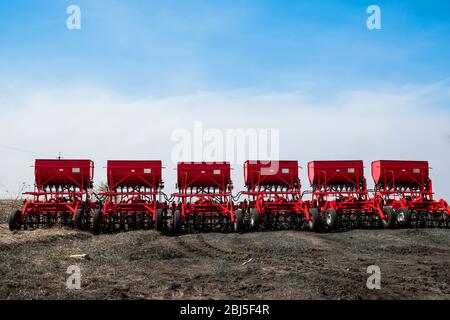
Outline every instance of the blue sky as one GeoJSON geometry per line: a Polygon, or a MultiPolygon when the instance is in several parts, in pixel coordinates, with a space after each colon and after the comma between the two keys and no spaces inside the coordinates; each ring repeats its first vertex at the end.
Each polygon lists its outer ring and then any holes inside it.
{"type": "MultiPolygon", "coordinates": [[[[378,159],[413,159],[430,161],[435,189],[438,194],[450,199],[450,125],[450,1],[343,1],[331,0],[315,1],[235,0],[226,1],[70,0],[18,0],[0,2],[0,197],[17,189],[22,182],[33,184],[33,158],[62,154],[66,158],[91,158],[97,163],[96,182],[106,180],[103,167],[108,159],[162,159],[167,169],[165,176],[168,193],[175,184],[173,170],[177,160],[170,157],[175,145],[170,136],[179,129],[191,131],[195,122],[200,121],[206,129],[280,129],[280,159],[299,159],[301,166],[314,159],[364,159],[366,167],[366,176],[370,182],[370,161],[378,159]],[[81,30],[70,31],[66,28],[67,8],[71,3],[81,7],[81,30]],[[367,6],[375,4],[381,8],[382,30],[371,30],[366,28],[367,6]]],[[[237,191],[243,188],[241,162],[234,162],[233,177],[237,191]]],[[[304,186],[308,186],[306,172],[302,171],[301,176],[304,186]]]]}
{"type": "Polygon", "coordinates": [[[248,1],[128,1],[98,0],[94,1],[20,0],[12,2],[2,1],[0,5],[0,79],[4,81],[16,81],[26,86],[31,83],[43,86],[69,86],[92,83],[131,96],[159,96],[188,93],[198,90],[224,90],[240,88],[255,88],[277,90],[308,90],[320,96],[344,89],[366,88],[408,83],[413,85],[448,80],[450,68],[450,2],[444,1],[271,1],[258,0],[248,1]],[[82,30],[69,32],[65,27],[66,9],[69,4],[79,4],[82,15],[82,30]],[[371,4],[378,4],[382,11],[382,30],[369,31],[366,27],[366,7],[371,4]]]}

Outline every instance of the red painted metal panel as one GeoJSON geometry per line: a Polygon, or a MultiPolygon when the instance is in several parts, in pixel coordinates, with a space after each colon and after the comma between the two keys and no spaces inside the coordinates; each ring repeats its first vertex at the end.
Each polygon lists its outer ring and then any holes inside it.
{"type": "Polygon", "coordinates": [[[108,160],[107,164],[108,184],[111,188],[119,186],[129,186],[133,187],[142,186],[158,186],[161,181],[162,175],[162,161],[158,160],[108,160]]]}
{"type": "Polygon", "coordinates": [[[263,185],[291,185],[298,180],[298,161],[289,161],[285,160],[279,161],[255,161],[247,160],[244,164],[244,180],[246,186],[263,185]]]}
{"type": "Polygon", "coordinates": [[[224,188],[231,182],[231,168],[229,162],[216,162],[212,163],[202,162],[180,162],[177,166],[177,178],[178,186],[183,188],[186,187],[209,187],[207,186],[224,188]]]}
{"type": "Polygon", "coordinates": [[[308,175],[311,185],[316,186],[321,186],[325,185],[329,186],[334,185],[356,185],[364,176],[364,168],[362,160],[330,160],[326,161],[312,161],[308,163],[308,175]]]}
{"type": "Polygon", "coordinates": [[[417,184],[422,185],[429,180],[429,165],[427,161],[415,161],[393,160],[378,160],[372,162],[372,174],[375,184],[379,184],[383,185],[386,184],[390,185],[395,184],[395,185],[402,184],[417,184]]]}
{"type": "Polygon", "coordinates": [[[52,185],[86,185],[93,179],[94,171],[94,165],[93,161],[89,160],[59,159],[35,159],[35,180],[38,187],[42,187],[52,185]]]}

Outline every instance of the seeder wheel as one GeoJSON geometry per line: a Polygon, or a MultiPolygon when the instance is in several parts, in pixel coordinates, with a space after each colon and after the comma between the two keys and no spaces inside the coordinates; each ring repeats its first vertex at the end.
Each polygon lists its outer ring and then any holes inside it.
{"type": "Polygon", "coordinates": [[[173,214],[173,230],[176,235],[180,234],[182,230],[182,222],[181,211],[179,210],[175,210],[173,214]]]}
{"type": "Polygon", "coordinates": [[[103,222],[101,209],[96,209],[94,213],[93,222],[93,233],[97,235],[100,234],[102,227],[103,222]]]}
{"type": "Polygon", "coordinates": [[[386,217],[383,219],[381,219],[381,223],[383,227],[387,229],[389,228],[393,228],[395,220],[395,212],[392,207],[388,206],[384,206],[382,210],[384,214],[386,217]]]}
{"type": "Polygon", "coordinates": [[[331,208],[327,210],[325,214],[325,220],[328,230],[334,230],[337,228],[338,216],[336,210],[332,208],[331,208]]]}
{"type": "Polygon", "coordinates": [[[308,223],[310,230],[315,231],[320,231],[321,225],[321,221],[319,212],[317,208],[311,208],[310,210],[309,208],[310,221],[309,219],[308,223]]]}
{"type": "Polygon", "coordinates": [[[76,212],[74,222],[75,229],[76,228],[80,230],[85,230],[86,226],[86,216],[84,211],[81,207],[80,209],[77,209],[76,212]]]}
{"type": "Polygon", "coordinates": [[[16,230],[20,230],[21,224],[21,220],[20,222],[22,212],[19,210],[14,210],[16,211],[11,212],[9,219],[9,229],[12,231],[16,230]]]}
{"type": "Polygon", "coordinates": [[[241,209],[237,209],[239,210],[236,210],[235,214],[234,231],[236,232],[240,232],[242,230],[243,220],[243,213],[241,209]]]}
{"type": "Polygon", "coordinates": [[[250,209],[250,229],[253,231],[255,231],[259,229],[260,223],[260,218],[261,218],[260,214],[258,210],[254,208],[250,209]]]}
{"type": "Polygon", "coordinates": [[[409,227],[411,222],[411,211],[406,208],[402,207],[397,210],[396,211],[396,220],[399,227],[409,227]]]}

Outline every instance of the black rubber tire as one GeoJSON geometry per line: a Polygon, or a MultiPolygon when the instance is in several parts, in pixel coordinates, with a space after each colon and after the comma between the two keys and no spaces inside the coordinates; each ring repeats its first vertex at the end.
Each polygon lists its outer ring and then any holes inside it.
{"type": "Polygon", "coordinates": [[[81,209],[77,209],[75,214],[74,223],[75,228],[80,230],[84,230],[85,228],[86,223],[85,222],[85,215],[84,210],[80,208],[81,209]]]}
{"type": "Polygon", "coordinates": [[[164,231],[164,209],[160,208],[156,210],[156,218],[155,227],[157,231],[164,231]]]}
{"type": "Polygon", "coordinates": [[[20,230],[21,220],[20,222],[22,212],[19,210],[14,210],[16,211],[12,211],[9,218],[9,229],[12,231],[16,230],[20,230]]]}
{"type": "Polygon", "coordinates": [[[175,210],[173,214],[173,226],[174,230],[173,230],[176,235],[180,234],[182,230],[182,220],[181,211],[179,210],[175,210]]]}
{"type": "Polygon", "coordinates": [[[101,209],[97,209],[94,211],[93,224],[93,233],[96,235],[100,234],[102,227],[103,218],[102,215],[102,211],[101,209]]]}
{"type": "Polygon", "coordinates": [[[411,224],[411,211],[406,208],[402,207],[398,209],[397,209],[395,213],[396,217],[396,220],[399,227],[409,227],[411,224]]]}
{"type": "Polygon", "coordinates": [[[242,231],[243,219],[243,214],[242,209],[237,209],[235,213],[234,231],[235,232],[240,232],[242,231]]]}
{"type": "Polygon", "coordinates": [[[260,226],[260,222],[261,216],[259,212],[256,208],[251,208],[250,211],[250,228],[252,231],[256,231],[258,230],[260,226]]]}
{"type": "Polygon", "coordinates": [[[387,229],[393,228],[395,224],[396,218],[395,212],[393,208],[389,206],[385,206],[382,210],[385,215],[387,215],[387,218],[385,219],[381,219],[381,223],[384,228],[387,229]]]}
{"type": "Polygon", "coordinates": [[[319,211],[317,208],[311,208],[309,209],[310,221],[309,220],[308,223],[310,230],[317,232],[320,231],[321,227],[321,221],[319,211]]]}
{"type": "Polygon", "coordinates": [[[338,217],[338,215],[335,209],[331,208],[330,208],[326,211],[325,216],[325,222],[328,229],[329,231],[337,229],[338,217]]]}

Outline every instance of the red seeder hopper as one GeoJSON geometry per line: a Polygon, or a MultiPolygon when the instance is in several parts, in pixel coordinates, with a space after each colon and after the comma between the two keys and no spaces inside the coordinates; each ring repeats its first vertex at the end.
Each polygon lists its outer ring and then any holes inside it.
{"type": "Polygon", "coordinates": [[[190,162],[182,162],[177,164],[177,185],[178,193],[171,195],[179,200],[177,203],[173,203],[171,211],[172,219],[172,229],[176,233],[181,232],[183,226],[190,229],[206,229],[213,230],[218,228],[227,230],[232,225],[238,227],[241,221],[237,221],[233,208],[232,189],[232,184],[230,176],[230,164],[226,162],[217,162],[213,163],[201,162],[194,163],[190,162]]]}
{"type": "Polygon", "coordinates": [[[22,210],[13,211],[10,216],[9,224],[10,230],[19,230],[23,225],[23,229],[40,227],[40,225],[51,226],[58,221],[65,225],[74,226],[81,229],[85,229],[89,227],[91,205],[90,192],[92,188],[92,182],[94,171],[94,163],[90,160],[51,160],[35,160],[35,187],[33,192],[26,192],[23,194],[33,197],[29,200],[25,200],[22,210]]]}
{"type": "Polygon", "coordinates": [[[449,226],[450,206],[442,199],[438,201],[433,199],[433,195],[432,182],[429,176],[429,165],[427,161],[378,160],[372,162],[372,175],[375,184],[374,197],[382,202],[385,206],[389,206],[395,210],[397,222],[399,226],[408,226],[412,223],[419,226],[433,225],[434,226],[449,226]]]}
{"type": "Polygon", "coordinates": [[[98,195],[105,198],[103,206],[97,209],[94,214],[93,225],[94,234],[103,231],[113,231],[117,227],[122,230],[128,229],[149,228],[156,222],[156,229],[162,229],[162,218],[167,207],[165,203],[160,203],[159,198],[163,187],[162,178],[162,162],[158,160],[109,160],[107,163],[107,171],[108,191],[100,193],[98,195]]]}
{"type": "Polygon", "coordinates": [[[364,171],[363,161],[359,160],[347,160],[343,161],[313,161],[308,163],[308,174],[312,190],[312,204],[319,212],[328,230],[332,230],[337,228],[339,223],[346,224],[355,224],[359,226],[370,226],[382,224],[385,227],[393,227],[395,220],[395,214],[391,207],[387,206],[382,206],[373,199],[369,197],[364,171]]]}
{"type": "Polygon", "coordinates": [[[246,200],[241,204],[241,208],[235,213],[239,216],[244,214],[244,221],[249,221],[250,229],[257,230],[261,225],[267,228],[273,227],[277,228],[282,225],[292,228],[297,228],[302,226],[307,221],[313,230],[316,226],[317,217],[311,217],[306,203],[302,201],[301,186],[299,176],[298,161],[246,161],[244,164],[244,179],[247,190],[241,194],[248,196],[248,201],[246,200]]]}

